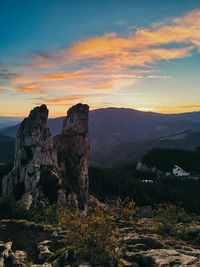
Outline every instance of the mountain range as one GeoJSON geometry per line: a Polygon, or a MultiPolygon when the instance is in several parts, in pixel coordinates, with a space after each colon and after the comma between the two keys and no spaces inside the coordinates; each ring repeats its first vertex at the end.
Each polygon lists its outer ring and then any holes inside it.
{"type": "MultiPolygon", "coordinates": [[[[195,149],[195,147],[200,145],[200,117],[200,112],[185,113],[179,114],[162,114],[150,112],[144,112],[131,109],[121,108],[104,108],[90,111],[89,118],[90,143],[91,145],[91,158],[92,162],[96,162],[104,166],[110,166],[116,164],[138,160],[137,159],[142,155],[149,150],[156,147],[176,147],[188,149],[195,149]]],[[[56,118],[49,118],[47,125],[55,136],[60,133],[62,125],[63,117],[56,118]]],[[[0,127],[0,134],[6,136],[15,137],[19,127],[18,120],[16,124],[3,129],[0,127]]],[[[0,126],[2,121],[2,117],[0,117],[0,126]]]]}

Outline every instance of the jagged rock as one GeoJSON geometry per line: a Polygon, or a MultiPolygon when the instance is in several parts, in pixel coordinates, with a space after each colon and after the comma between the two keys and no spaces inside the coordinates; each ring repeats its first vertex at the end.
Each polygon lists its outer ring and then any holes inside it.
{"type": "Polygon", "coordinates": [[[133,260],[136,260],[139,264],[143,265],[148,263],[150,267],[152,263],[153,264],[158,264],[156,265],[160,267],[169,266],[199,266],[199,262],[194,256],[190,256],[185,254],[183,254],[173,249],[153,249],[148,251],[136,254],[133,256],[133,260]]]}
{"type": "Polygon", "coordinates": [[[68,110],[67,116],[63,122],[63,126],[61,134],[55,137],[55,145],[57,149],[58,163],[63,178],[62,182],[63,188],[66,188],[66,193],[67,197],[68,205],[72,210],[79,209],[79,210],[87,212],[88,204],[88,183],[89,185],[88,176],[89,161],[90,151],[89,139],[88,126],[88,115],[89,109],[88,105],[78,104],[68,110]]]}
{"type": "Polygon", "coordinates": [[[48,261],[51,256],[53,256],[53,253],[49,250],[49,246],[52,242],[50,240],[46,240],[41,242],[38,244],[38,252],[39,250],[38,260],[43,263],[46,261],[48,261]]]}
{"type": "Polygon", "coordinates": [[[10,254],[11,252],[12,242],[10,242],[4,243],[0,241],[0,267],[3,267],[6,260],[7,262],[9,259],[10,254]]]}
{"type": "Polygon", "coordinates": [[[15,152],[14,168],[8,175],[3,178],[2,187],[2,191],[5,193],[11,193],[15,195],[16,199],[24,201],[23,205],[28,208],[32,205],[37,203],[40,199],[41,204],[44,196],[40,186],[38,186],[39,182],[42,178],[44,179],[46,174],[54,176],[53,172],[57,165],[57,161],[56,154],[53,147],[53,137],[50,132],[46,127],[46,124],[48,116],[48,110],[44,104],[42,106],[34,108],[30,113],[28,117],[23,120],[18,131],[16,139],[15,152]]]}
{"type": "Polygon", "coordinates": [[[20,203],[28,209],[37,206],[46,206],[49,202],[53,203],[57,201],[60,206],[69,207],[72,211],[80,210],[86,214],[88,206],[88,175],[90,148],[89,142],[88,123],[88,115],[89,109],[88,105],[78,104],[68,110],[67,117],[64,119],[62,133],[54,138],[46,126],[48,114],[48,110],[45,105],[34,108],[26,119],[21,123],[16,139],[14,168],[8,175],[3,178],[2,187],[2,192],[13,194],[20,203]]]}
{"type": "Polygon", "coordinates": [[[12,257],[12,266],[15,267],[26,267],[27,265],[28,260],[27,259],[27,253],[25,251],[17,250],[16,252],[12,254],[11,259],[12,257]]]}
{"type": "Polygon", "coordinates": [[[140,234],[133,232],[131,229],[125,228],[122,232],[123,233],[123,240],[125,240],[126,244],[125,254],[122,256],[121,263],[125,266],[133,266],[132,263],[138,264],[138,266],[150,267],[157,266],[162,267],[169,266],[193,266],[195,267],[200,266],[200,250],[191,246],[187,246],[179,244],[177,244],[177,240],[170,237],[163,237],[156,234],[140,234]]]}
{"type": "Polygon", "coordinates": [[[27,265],[27,253],[24,251],[16,250],[15,253],[12,251],[12,243],[11,241],[6,243],[4,243],[0,241],[0,267],[8,266],[19,267],[26,267],[27,265]]]}

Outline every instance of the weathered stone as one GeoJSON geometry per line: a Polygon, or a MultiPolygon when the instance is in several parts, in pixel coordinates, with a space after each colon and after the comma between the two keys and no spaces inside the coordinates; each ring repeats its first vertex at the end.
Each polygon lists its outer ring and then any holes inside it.
{"type": "Polygon", "coordinates": [[[10,242],[4,243],[0,241],[0,267],[6,266],[4,265],[5,261],[8,261],[10,256],[11,251],[12,252],[11,248],[12,246],[12,242],[10,242]]]}
{"type": "Polygon", "coordinates": [[[80,211],[86,215],[88,207],[88,174],[90,150],[88,127],[88,115],[89,109],[88,105],[78,104],[68,110],[67,117],[64,119],[62,133],[54,138],[46,127],[48,114],[48,110],[45,105],[34,108],[25,120],[21,124],[17,134],[15,154],[14,168],[8,175],[3,178],[2,187],[2,192],[13,194],[20,203],[28,209],[37,206],[45,206],[49,203],[53,203],[57,202],[60,206],[68,207],[73,211],[80,211]]]}
{"type": "Polygon", "coordinates": [[[30,113],[28,117],[23,120],[18,131],[16,139],[15,152],[14,168],[8,175],[3,178],[2,189],[3,193],[10,193],[14,194],[17,200],[22,200],[22,204],[28,208],[36,204],[40,198],[41,204],[45,197],[40,186],[38,186],[42,175],[44,175],[47,168],[52,167],[49,169],[53,170],[56,168],[57,164],[56,154],[53,147],[53,137],[50,132],[46,127],[46,125],[48,114],[48,110],[44,104],[42,106],[34,108],[30,113]]]}
{"type": "Polygon", "coordinates": [[[52,242],[50,240],[46,240],[41,242],[38,244],[38,249],[39,253],[38,256],[38,260],[43,263],[46,261],[48,261],[51,256],[53,256],[53,253],[49,250],[49,246],[52,242]]]}
{"type": "Polygon", "coordinates": [[[12,259],[12,266],[15,267],[26,267],[27,265],[28,260],[27,257],[27,253],[25,251],[17,250],[16,252],[15,250],[15,254],[14,252],[11,257],[12,259]]]}
{"type": "Polygon", "coordinates": [[[90,151],[89,139],[88,126],[88,115],[89,109],[88,105],[78,104],[68,110],[67,116],[63,122],[63,126],[61,134],[55,137],[55,145],[57,149],[58,163],[63,178],[62,185],[63,188],[66,188],[66,192],[68,203],[68,205],[72,210],[77,209],[87,212],[88,204],[88,183],[89,185],[88,176],[89,161],[90,151]]]}

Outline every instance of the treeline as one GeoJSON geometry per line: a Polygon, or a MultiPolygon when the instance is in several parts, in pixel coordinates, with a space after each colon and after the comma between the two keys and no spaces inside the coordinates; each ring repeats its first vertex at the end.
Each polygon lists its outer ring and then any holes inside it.
{"type": "Polygon", "coordinates": [[[144,171],[143,173],[135,171],[135,166],[128,166],[121,169],[103,169],[91,167],[90,170],[90,193],[94,195],[102,201],[105,201],[106,198],[113,198],[118,196],[124,199],[127,197],[129,197],[135,201],[137,206],[152,205],[159,203],[172,203],[178,205],[182,205],[187,211],[196,213],[200,215],[200,193],[200,180],[195,180],[184,178],[175,177],[167,178],[161,178],[156,180],[156,178],[151,176],[154,175],[144,171]],[[142,181],[144,179],[154,179],[154,183],[146,183],[142,181]]]}
{"type": "MultiPolygon", "coordinates": [[[[134,200],[138,206],[151,205],[158,203],[172,203],[177,205],[181,205],[189,212],[193,212],[200,215],[200,180],[195,180],[184,178],[174,177],[157,179],[155,175],[150,172],[139,172],[135,170],[135,165],[131,165],[121,168],[104,169],[95,167],[90,167],[89,174],[90,187],[89,188],[89,193],[97,197],[101,201],[106,201],[106,199],[113,199],[119,196],[122,200],[128,197],[134,200]],[[153,179],[154,183],[146,183],[143,181],[148,179],[153,179]]],[[[0,165],[0,192],[1,190],[1,184],[3,176],[10,171],[13,165],[0,165]]]]}
{"type": "Polygon", "coordinates": [[[177,165],[184,169],[184,170],[189,171],[194,174],[200,174],[200,151],[199,147],[194,151],[178,149],[163,149],[159,148],[155,149],[152,150],[142,157],[142,162],[146,164],[147,166],[152,167],[156,166],[159,169],[163,171],[171,171],[174,165],[177,165]]]}

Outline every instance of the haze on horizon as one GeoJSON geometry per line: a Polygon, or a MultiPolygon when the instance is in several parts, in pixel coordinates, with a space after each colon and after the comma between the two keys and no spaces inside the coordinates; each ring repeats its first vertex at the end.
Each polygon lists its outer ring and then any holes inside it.
{"type": "Polygon", "coordinates": [[[0,2],[1,41],[0,46],[0,116],[24,116],[35,106],[44,103],[49,107],[51,117],[64,115],[67,108],[79,102],[89,103],[91,109],[106,107],[122,107],[162,113],[176,113],[196,111],[200,111],[200,92],[199,88],[200,80],[200,0],[170,0],[166,1],[146,0],[103,0],[99,1],[87,0],[68,0],[45,0],[41,1],[25,0],[8,0],[0,2]]]}

